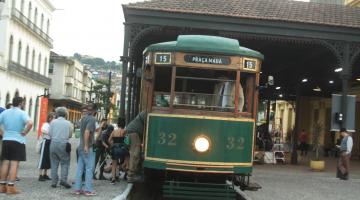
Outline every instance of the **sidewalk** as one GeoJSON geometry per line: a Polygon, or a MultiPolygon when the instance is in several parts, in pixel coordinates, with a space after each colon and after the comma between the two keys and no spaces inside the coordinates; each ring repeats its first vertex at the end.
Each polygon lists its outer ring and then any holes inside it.
{"type": "Polygon", "coordinates": [[[254,168],[253,176],[251,180],[261,185],[262,189],[255,191],[245,191],[253,200],[267,200],[271,199],[278,200],[335,200],[340,200],[359,199],[360,193],[360,160],[352,160],[351,163],[350,180],[346,181],[339,180],[335,177],[336,173],[336,168],[337,158],[325,158],[326,168],[324,172],[315,172],[310,170],[309,165],[310,156],[305,157],[299,157],[299,165],[284,164],[272,165],[274,164],[256,165],[254,168]]]}
{"type": "MultiPolygon", "coordinates": [[[[18,176],[20,179],[20,181],[16,183],[17,187],[22,191],[21,194],[16,195],[12,196],[4,194],[0,194],[0,200],[22,199],[37,200],[49,200],[47,199],[56,200],[86,199],[99,200],[108,200],[112,199],[121,193],[127,185],[126,182],[119,182],[115,185],[111,185],[110,181],[98,180],[94,181],[94,189],[98,195],[93,197],[86,197],[82,195],[80,196],[71,194],[72,189],[66,189],[58,187],[56,188],[50,188],[51,181],[41,182],[38,181],[39,174],[37,169],[39,154],[35,153],[36,139],[35,133],[32,133],[27,136],[27,142],[26,146],[27,152],[27,162],[21,162],[20,164],[18,176]]],[[[72,145],[71,162],[69,172],[69,184],[73,181],[75,177],[76,167],[76,157],[75,150],[78,144],[78,139],[72,138],[71,141],[72,145]]],[[[59,176],[60,174],[60,166],[59,168],[59,176]]],[[[47,173],[50,175],[50,172],[47,173]]]]}

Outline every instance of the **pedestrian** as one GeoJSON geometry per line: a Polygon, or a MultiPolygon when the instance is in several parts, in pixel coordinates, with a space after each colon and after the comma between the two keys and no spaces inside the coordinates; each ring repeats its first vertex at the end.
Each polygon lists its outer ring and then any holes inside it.
{"type": "MultiPolygon", "coordinates": [[[[105,160],[106,146],[104,146],[101,137],[102,139],[102,134],[106,134],[107,128],[108,128],[107,119],[102,119],[101,121],[99,130],[98,130],[95,138],[96,150],[95,162],[94,166],[93,179],[97,180],[95,169],[98,163],[100,165],[105,160]]],[[[106,180],[106,179],[103,174],[104,170],[104,165],[101,165],[100,167],[99,180],[106,180]]]]}
{"type": "Polygon", "coordinates": [[[130,183],[141,181],[141,177],[138,173],[140,161],[141,149],[141,140],[143,136],[143,132],[145,125],[147,115],[146,111],[144,111],[137,115],[135,119],[130,122],[127,126],[125,131],[128,136],[130,140],[130,150],[129,169],[127,175],[127,181],[130,183]]]}
{"type": "Polygon", "coordinates": [[[304,155],[306,156],[307,154],[307,132],[306,134],[305,129],[302,129],[302,130],[299,137],[300,144],[301,156],[304,155]]]}
{"type": "Polygon", "coordinates": [[[33,123],[30,118],[26,112],[22,110],[24,107],[24,101],[22,97],[15,97],[12,102],[13,107],[7,110],[3,111],[0,115],[0,126],[2,126],[2,130],[0,127],[0,135],[3,135],[3,141],[1,158],[2,158],[1,168],[0,187],[0,193],[14,194],[18,194],[20,191],[16,188],[15,183],[17,175],[19,163],[21,161],[26,161],[26,147],[25,149],[26,138],[25,136],[29,133],[33,125],[33,123]]]}
{"type": "Polygon", "coordinates": [[[66,120],[67,116],[68,116],[68,112],[67,108],[63,107],[59,107],[55,109],[57,118],[53,120],[50,124],[49,133],[51,139],[50,148],[51,173],[52,182],[50,187],[56,188],[59,180],[58,173],[58,168],[61,164],[61,170],[60,185],[68,189],[72,187],[68,182],[68,172],[70,165],[70,153],[71,147],[68,139],[72,137],[73,130],[73,126],[70,121],[66,120]]]}
{"type": "Polygon", "coordinates": [[[52,112],[48,114],[47,118],[47,122],[43,124],[41,128],[42,138],[42,143],[40,153],[40,157],[38,166],[39,170],[39,179],[37,180],[42,181],[51,180],[49,176],[47,174],[47,169],[48,171],[51,167],[50,154],[50,145],[51,139],[49,134],[49,130],[51,121],[55,118],[55,113],[52,112]]]}
{"type": "Polygon", "coordinates": [[[125,125],[125,120],[122,118],[120,118],[117,125],[119,129],[112,131],[112,132],[108,140],[108,141],[111,146],[112,169],[112,177],[111,184],[115,184],[115,182],[119,179],[116,175],[117,166],[120,160],[120,165],[123,164],[127,164],[125,163],[125,159],[128,155],[129,157],[129,152],[125,144],[124,145],[125,131],[124,129],[125,125]]]}
{"type": "Polygon", "coordinates": [[[338,172],[337,177],[341,179],[342,180],[348,180],[349,178],[349,170],[351,154],[352,149],[353,145],[353,140],[349,133],[347,132],[345,128],[340,129],[340,133],[343,138],[339,147],[339,145],[336,146],[340,149],[340,157],[338,163],[338,172]]]}
{"type": "Polygon", "coordinates": [[[96,194],[94,191],[92,182],[93,176],[93,172],[95,161],[95,154],[93,150],[94,139],[94,135],[96,130],[96,118],[93,116],[96,114],[97,108],[96,104],[89,104],[87,107],[88,114],[81,119],[80,132],[80,141],[78,149],[77,148],[79,157],[78,159],[76,175],[74,189],[73,193],[78,195],[83,194],[86,196],[95,196],[96,194]],[[84,191],[82,188],[82,175],[85,170],[85,182],[84,191]]]}

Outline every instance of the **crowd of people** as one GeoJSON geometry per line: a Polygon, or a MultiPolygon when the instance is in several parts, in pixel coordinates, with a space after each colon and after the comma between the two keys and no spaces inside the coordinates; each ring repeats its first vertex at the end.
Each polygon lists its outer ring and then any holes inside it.
{"type": "MultiPolygon", "coordinates": [[[[46,122],[41,127],[41,135],[39,139],[38,147],[40,156],[38,164],[39,172],[39,181],[51,181],[51,187],[55,189],[59,185],[67,189],[73,188],[73,194],[79,195],[92,196],[96,195],[93,185],[93,181],[97,179],[105,180],[104,172],[111,172],[110,184],[115,184],[119,179],[119,171],[125,172],[124,179],[129,182],[133,182],[141,180],[141,176],[137,175],[140,163],[141,141],[143,131],[146,117],[146,112],[141,113],[125,127],[125,120],[119,117],[116,129],[104,119],[98,124],[97,115],[97,104],[88,104],[82,108],[82,117],[79,123],[80,130],[79,141],[76,151],[77,159],[76,175],[72,184],[68,182],[68,176],[70,165],[72,147],[69,141],[72,137],[74,132],[74,126],[71,122],[67,120],[68,115],[68,111],[66,107],[58,107],[52,112],[48,114],[46,122]],[[107,158],[111,158],[111,162],[106,162],[107,158]],[[61,169],[59,177],[59,165],[61,169]],[[48,174],[50,170],[50,178],[48,174]]],[[[0,177],[0,193],[15,194],[21,193],[15,185],[18,169],[20,161],[26,161],[26,136],[32,130],[33,122],[24,110],[24,99],[21,97],[14,97],[11,108],[4,109],[0,109],[0,136],[2,136],[1,160],[0,177]]]]}

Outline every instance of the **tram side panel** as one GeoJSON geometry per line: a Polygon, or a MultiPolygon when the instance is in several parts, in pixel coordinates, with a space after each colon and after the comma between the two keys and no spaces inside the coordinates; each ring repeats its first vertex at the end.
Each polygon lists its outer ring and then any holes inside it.
{"type": "Polygon", "coordinates": [[[252,119],[221,118],[183,115],[183,116],[156,114],[150,114],[148,120],[147,134],[145,140],[145,159],[144,166],[147,168],[166,170],[197,172],[215,172],[231,174],[247,174],[252,172],[252,166],[254,122],[252,119]],[[196,150],[195,140],[200,137],[206,138],[209,142],[209,149],[202,153],[196,150]]]}

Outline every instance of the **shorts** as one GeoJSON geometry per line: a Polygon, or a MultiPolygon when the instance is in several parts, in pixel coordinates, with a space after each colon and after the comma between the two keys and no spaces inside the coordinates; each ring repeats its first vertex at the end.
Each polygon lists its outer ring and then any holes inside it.
{"type": "Polygon", "coordinates": [[[124,146],[119,144],[114,144],[111,150],[111,154],[112,160],[119,160],[119,158],[122,162],[123,161],[125,157],[129,155],[128,149],[124,146]]]}
{"type": "Polygon", "coordinates": [[[1,158],[2,160],[17,161],[26,161],[26,151],[25,144],[22,144],[16,141],[6,140],[4,142],[3,140],[1,158]]]}

